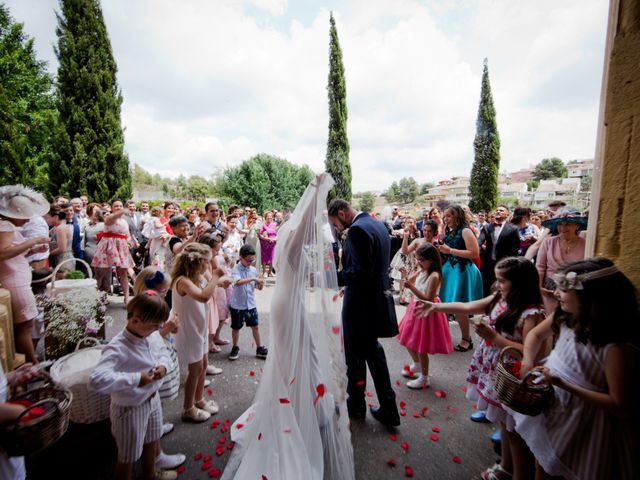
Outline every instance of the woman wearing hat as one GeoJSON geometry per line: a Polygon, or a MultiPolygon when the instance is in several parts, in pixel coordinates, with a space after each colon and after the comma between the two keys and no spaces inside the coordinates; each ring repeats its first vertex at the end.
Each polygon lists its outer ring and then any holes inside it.
{"type": "Polygon", "coordinates": [[[580,215],[578,211],[570,207],[562,207],[554,217],[543,222],[543,226],[549,229],[553,236],[544,239],[538,252],[536,263],[536,267],[538,271],[545,309],[547,314],[554,312],[557,306],[557,301],[554,295],[555,285],[552,277],[561,266],[567,263],[584,259],[586,240],[577,233],[587,227],[587,218],[580,215]]]}
{"type": "Polygon", "coordinates": [[[33,320],[38,314],[35,298],[31,289],[32,274],[26,255],[43,251],[48,248],[49,236],[39,236],[26,241],[18,229],[36,215],[42,216],[49,211],[50,205],[43,196],[32,190],[19,185],[0,187],[0,284],[10,292],[11,298],[16,350],[26,356],[27,362],[37,363],[37,359],[31,337],[31,333],[33,320]]]}

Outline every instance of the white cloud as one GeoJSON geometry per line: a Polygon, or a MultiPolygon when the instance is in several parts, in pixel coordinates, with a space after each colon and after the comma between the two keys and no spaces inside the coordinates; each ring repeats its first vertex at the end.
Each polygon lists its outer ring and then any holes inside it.
{"type": "MultiPolygon", "coordinates": [[[[502,0],[420,2],[416,0],[347,0],[332,4],[344,57],[354,191],[382,189],[403,176],[413,176],[420,182],[468,173],[473,159],[473,144],[483,58],[488,57],[502,147],[502,169],[514,170],[548,157],[581,158],[593,156],[607,10],[605,0],[580,0],[521,2],[502,0]]],[[[307,7],[304,18],[295,16],[305,7],[285,0],[210,1],[110,0],[101,2],[118,66],[124,99],[123,122],[126,127],[126,147],[132,161],[155,173],[208,175],[225,166],[234,165],[256,153],[268,152],[319,170],[323,167],[328,122],[326,84],[328,72],[329,8],[307,7]]],[[[52,58],[57,0],[8,0],[7,5],[35,39],[41,58],[52,58]]]]}

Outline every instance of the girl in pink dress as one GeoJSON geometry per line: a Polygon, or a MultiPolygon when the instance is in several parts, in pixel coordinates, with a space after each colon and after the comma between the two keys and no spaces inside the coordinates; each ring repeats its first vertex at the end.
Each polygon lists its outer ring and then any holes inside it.
{"type": "Polygon", "coordinates": [[[429,354],[446,354],[453,351],[447,318],[444,313],[434,312],[426,316],[416,311],[416,299],[439,303],[438,291],[441,283],[441,260],[438,250],[430,243],[423,243],[416,251],[416,262],[420,271],[405,280],[405,285],[414,295],[411,300],[406,312],[399,324],[399,341],[408,351],[413,361],[413,365],[405,367],[402,372],[403,376],[414,379],[407,382],[407,386],[412,389],[422,389],[429,386],[429,354]],[[419,366],[421,374],[416,378],[416,374],[419,366]]]}
{"type": "Polygon", "coordinates": [[[271,271],[275,247],[277,239],[277,224],[273,220],[273,212],[266,212],[264,216],[265,221],[260,230],[261,260],[262,262],[263,276],[271,276],[271,271]]]}
{"type": "Polygon", "coordinates": [[[101,286],[105,276],[110,274],[112,266],[116,268],[116,272],[124,295],[124,301],[125,307],[129,299],[129,291],[127,274],[127,270],[134,267],[134,262],[131,256],[128,244],[129,236],[129,228],[127,222],[122,218],[125,213],[122,201],[118,200],[114,200],[111,205],[112,213],[105,220],[105,231],[98,235],[99,242],[97,246],[91,264],[96,270],[97,283],[101,286]]]}

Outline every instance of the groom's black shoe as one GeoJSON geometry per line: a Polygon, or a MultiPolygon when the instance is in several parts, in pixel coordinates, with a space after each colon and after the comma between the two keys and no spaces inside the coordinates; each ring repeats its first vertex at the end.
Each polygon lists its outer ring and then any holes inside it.
{"type": "Polygon", "coordinates": [[[370,407],[370,411],[373,417],[380,422],[385,425],[390,426],[400,426],[400,418],[397,409],[384,409],[381,407],[375,407],[370,407]]]}

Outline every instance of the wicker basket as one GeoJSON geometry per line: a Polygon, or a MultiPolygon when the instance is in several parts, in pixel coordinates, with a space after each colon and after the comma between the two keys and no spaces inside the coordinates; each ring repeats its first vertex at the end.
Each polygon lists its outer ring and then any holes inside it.
{"type": "MultiPolygon", "coordinates": [[[[86,424],[96,423],[106,419],[110,416],[110,396],[95,392],[89,389],[88,383],[81,382],[77,382],[66,386],[73,392],[73,401],[71,405],[70,420],[75,423],[86,424]]],[[[86,355],[88,351],[96,351],[101,352],[103,347],[96,338],[88,337],[79,341],[76,347],[76,351],[61,358],[55,361],[51,368],[51,376],[55,381],[64,383],[62,378],[64,365],[72,358],[78,355],[86,355]],[[94,343],[93,347],[79,351],[80,347],[85,342],[94,343]]],[[[92,370],[96,365],[87,363],[87,369],[92,370]]]]}
{"type": "Polygon", "coordinates": [[[522,353],[517,349],[513,347],[506,347],[501,350],[497,367],[496,366],[494,377],[494,390],[498,398],[504,405],[517,412],[531,416],[535,416],[539,414],[550,405],[554,397],[553,387],[545,381],[536,385],[533,381],[537,374],[535,369],[528,373],[522,380],[513,375],[509,370],[504,356],[508,353],[519,360],[522,360],[522,353]]]}
{"type": "Polygon", "coordinates": [[[35,453],[54,443],[62,437],[68,428],[70,407],[73,396],[70,390],[57,386],[45,372],[40,373],[45,379],[45,384],[41,387],[16,396],[14,400],[27,400],[34,403],[22,412],[14,422],[5,426],[0,437],[0,444],[9,456],[22,456],[35,453]],[[48,405],[54,405],[43,415],[25,423],[20,420],[33,409],[48,405]]]}

